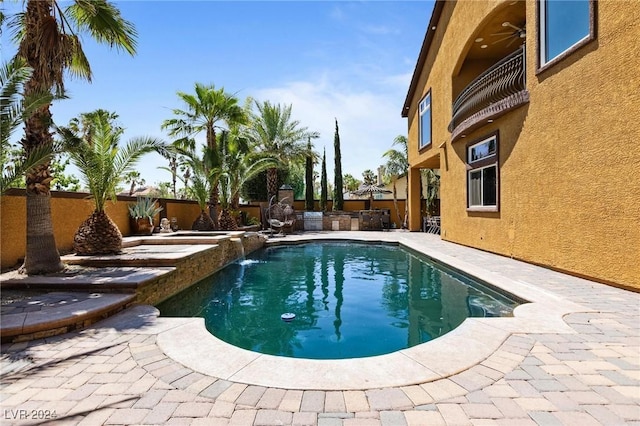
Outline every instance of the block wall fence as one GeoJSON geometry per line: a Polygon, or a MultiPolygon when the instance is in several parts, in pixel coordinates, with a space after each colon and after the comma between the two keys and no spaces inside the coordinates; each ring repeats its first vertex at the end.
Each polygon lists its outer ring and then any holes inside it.
{"type": "MultiPolygon", "coordinates": [[[[23,260],[26,250],[26,201],[24,189],[10,189],[6,194],[0,197],[0,245],[1,269],[5,270],[18,266],[23,260]]],[[[53,227],[56,243],[61,254],[72,252],[74,234],[82,223],[93,212],[93,204],[86,193],[52,191],[51,203],[53,227]]],[[[201,211],[196,201],[171,199],[158,199],[158,203],[164,210],[154,218],[154,224],[158,227],[161,217],[176,218],[180,229],[188,230],[201,211]]],[[[136,201],[135,197],[119,196],[117,202],[107,202],[105,210],[124,236],[131,235],[129,220],[128,205],[136,201]]],[[[262,222],[262,210],[268,206],[268,202],[257,202],[239,207],[247,218],[257,218],[262,222]]],[[[374,200],[373,208],[390,209],[392,222],[399,228],[403,220],[395,212],[393,200],[374,200]]],[[[355,211],[364,209],[369,202],[364,200],[345,200],[345,211],[355,211]]],[[[293,203],[294,211],[299,212],[304,211],[304,201],[298,200],[293,203]]],[[[400,216],[404,215],[404,200],[397,200],[400,216]]],[[[315,201],[315,210],[319,211],[319,203],[315,201]]]]}

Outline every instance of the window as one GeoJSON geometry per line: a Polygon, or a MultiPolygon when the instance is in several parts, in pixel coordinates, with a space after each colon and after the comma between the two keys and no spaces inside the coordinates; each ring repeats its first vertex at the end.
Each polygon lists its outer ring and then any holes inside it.
{"type": "Polygon", "coordinates": [[[476,144],[469,148],[469,162],[472,163],[496,154],[496,139],[494,138],[489,139],[489,140],[476,144]]]}
{"type": "Polygon", "coordinates": [[[538,5],[539,46],[539,63],[541,68],[548,64],[558,61],[572,52],[579,47],[595,38],[594,21],[593,0],[539,0],[538,5]]]}
{"type": "Polygon", "coordinates": [[[419,106],[419,150],[431,144],[431,91],[429,91],[425,97],[420,101],[419,106]]]}
{"type": "Polygon", "coordinates": [[[498,138],[496,134],[476,142],[472,142],[467,148],[467,167],[468,171],[467,180],[468,186],[467,190],[468,196],[467,206],[469,210],[476,211],[498,211],[498,157],[497,153],[498,147],[498,138]]]}

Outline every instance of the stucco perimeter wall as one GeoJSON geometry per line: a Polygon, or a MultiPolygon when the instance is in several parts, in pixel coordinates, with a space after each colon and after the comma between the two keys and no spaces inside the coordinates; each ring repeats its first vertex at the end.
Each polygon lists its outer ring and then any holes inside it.
{"type": "Polygon", "coordinates": [[[453,2],[444,5],[443,18],[450,16],[432,68],[423,75],[409,115],[410,141],[417,141],[418,124],[415,106],[427,89],[432,86],[433,135],[434,147],[418,155],[417,151],[409,158],[412,165],[427,161],[437,150],[440,155],[442,239],[521,259],[607,283],[640,289],[640,129],[638,123],[640,75],[637,64],[640,53],[640,9],[627,2],[597,2],[597,39],[541,74],[536,72],[537,37],[535,1],[527,1],[527,86],[531,102],[453,143],[446,128],[451,116],[451,84],[454,68],[464,47],[481,21],[501,2],[453,2]],[[485,213],[467,211],[465,150],[468,143],[499,130],[499,212],[485,213]],[[445,140],[445,148],[437,148],[445,140]]]}
{"type": "MultiPolygon", "coordinates": [[[[7,194],[0,197],[0,243],[1,269],[12,268],[25,257],[26,246],[26,199],[23,190],[9,190],[7,194]]],[[[52,216],[55,239],[59,250],[64,253],[72,251],[74,235],[81,224],[93,212],[93,202],[87,198],[87,194],[53,191],[51,201],[52,216]]],[[[191,229],[193,222],[199,215],[200,209],[194,201],[162,199],[158,202],[165,209],[154,218],[155,226],[159,225],[160,217],[177,217],[179,229],[191,229]]],[[[131,235],[129,220],[128,205],[135,202],[135,197],[119,197],[117,203],[107,202],[105,209],[110,218],[114,221],[124,236],[131,235]]],[[[246,211],[253,216],[259,215],[260,207],[246,206],[246,211]]]]}
{"type": "MultiPolygon", "coordinates": [[[[13,267],[24,257],[26,250],[26,199],[23,193],[16,195],[3,195],[0,199],[0,243],[1,265],[2,269],[13,267]]],[[[55,238],[58,249],[62,252],[68,252],[72,250],[74,236],[81,223],[88,218],[94,209],[93,203],[84,195],[76,193],[69,193],[64,196],[52,196],[51,201],[52,219],[55,238]]],[[[114,221],[122,233],[127,236],[130,232],[127,203],[123,202],[113,203],[107,202],[105,209],[110,218],[114,221]]]]}

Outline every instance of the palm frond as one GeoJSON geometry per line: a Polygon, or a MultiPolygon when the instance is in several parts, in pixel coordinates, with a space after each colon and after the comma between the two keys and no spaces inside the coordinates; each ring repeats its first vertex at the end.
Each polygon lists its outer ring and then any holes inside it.
{"type": "Polygon", "coordinates": [[[385,165],[388,175],[393,176],[400,176],[407,173],[409,167],[407,146],[408,142],[406,137],[402,135],[398,135],[394,140],[392,145],[394,146],[399,145],[402,150],[390,149],[383,153],[383,157],[387,158],[387,162],[385,165]]]}
{"type": "Polygon", "coordinates": [[[68,68],[69,73],[73,76],[79,79],[83,79],[91,82],[92,73],[90,64],[82,48],[80,39],[75,35],[71,37],[73,49],[70,62],[68,68]]]}
{"type": "Polygon", "coordinates": [[[136,41],[137,33],[133,24],[122,17],[119,10],[111,3],[105,0],[75,0],[65,11],[65,15],[69,17],[77,26],[80,31],[87,31],[97,42],[108,44],[110,47],[125,51],[133,56],[136,51],[136,41]]]}
{"type": "Polygon", "coordinates": [[[255,102],[257,113],[253,117],[251,130],[260,150],[279,160],[281,164],[304,161],[309,153],[305,142],[310,138],[320,137],[318,133],[310,131],[305,127],[301,127],[299,121],[291,119],[292,111],[292,105],[283,106],[279,104],[273,105],[268,100],[261,103],[255,102]]]}
{"type": "Polygon", "coordinates": [[[95,202],[96,210],[102,211],[107,200],[115,200],[118,185],[122,182],[126,173],[132,170],[133,165],[146,153],[167,148],[165,144],[161,139],[147,137],[135,138],[127,142],[124,147],[120,147],[119,141],[124,129],[114,124],[116,115],[103,110],[99,110],[92,113],[83,114],[80,121],[87,121],[82,127],[91,131],[84,131],[82,135],[76,133],[70,128],[58,128],[58,133],[65,142],[71,160],[78,169],[95,202]]]}
{"type": "Polygon", "coordinates": [[[114,167],[119,175],[123,175],[130,170],[135,163],[145,154],[163,149],[167,146],[164,141],[158,138],[150,137],[139,137],[131,140],[122,148],[119,149],[114,159],[114,167]]]}

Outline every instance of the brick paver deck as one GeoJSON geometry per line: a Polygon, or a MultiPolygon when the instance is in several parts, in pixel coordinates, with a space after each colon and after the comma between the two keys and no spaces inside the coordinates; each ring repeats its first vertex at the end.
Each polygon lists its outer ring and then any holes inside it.
{"type": "Polygon", "coordinates": [[[45,339],[2,346],[1,380],[2,384],[0,417],[2,425],[53,424],[107,425],[140,424],[197,425],[432,425],[627,425],[640,425],[640,295],[482,252],[440,241],[424,234],[407,234],[407,238],[520,281],[560,299],[567,299],[584,306],[588,312],[573,312],[563,319],[575,333],[525,333],[510,335],[495,352],[469,369],[439,380],[407,386],[351,390],[283,389],[236,382],[204,374],[186,367],[166,355],[157,343],[158,333],[175,319],[142,319],[130,327],[119,327],[110,319],[85,330],[45,339]]]}

